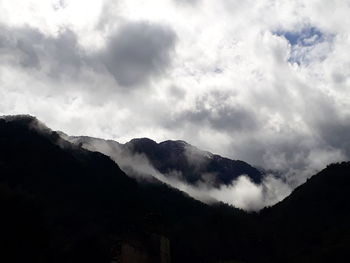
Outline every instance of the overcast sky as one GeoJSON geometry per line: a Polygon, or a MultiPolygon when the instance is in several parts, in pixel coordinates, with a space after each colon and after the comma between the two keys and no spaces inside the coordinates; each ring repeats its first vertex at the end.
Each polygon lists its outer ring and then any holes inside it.
{"type": "Polygon", "coordinates": [[[346,0],[154,0],[85,1],[79,0],[26,0],[0,0],[0,114],[12,114],[25,113],[35,115],[50,127],[74,135],[87,135],[113,139],[123,142],[135,137],[149,137],[155,140],[182,139],[202,149],[271,169],[279,169],[290,175],[291,180],[302,180],[307,175],[331,162],[350,159],[350,147],[350,1],[346,0]]]}

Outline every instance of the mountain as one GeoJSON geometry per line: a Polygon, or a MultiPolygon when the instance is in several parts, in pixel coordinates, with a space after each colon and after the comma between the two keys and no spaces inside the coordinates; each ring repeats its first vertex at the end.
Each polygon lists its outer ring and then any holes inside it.
{"type": "Polygon", "coordinates": [[[347,262],[349,258],[350,230],[350,162],[331,165],[294,190],[292,194],[281,202],[258,213],[249,213],[221,204],[209,206],[195,200],[183,193],[160,182],[154,183],[136,180],[128,176],[109,157],[97,152],[92,152],[65,140],[58,133],[47,128],[35,118],[28,116],[0,117],[0,261],[12,263],[26,262],[47,263],[97,262],[101,263],[124,262],[203,262],[213,263],[224,262],[249,263],[262,262],[268,263],[291,262],[347,262]]]}
{"type": "Polygon", "coordinates": [[[274,261],[285,259],[284,262],[347,262],[350,257],[350,199],[349,195],[350,191],[350,162],[329,165],[328,167],[312,177],[304,184],[295,189],[292,194],[281,202],[270,208],[263,209],[260,214],[268,227],[267,232],[266,242],[279,249],[275,250],[274,261]]]}
{"type": "MultiPolygon", "coordinates": [[[[125,144],[121,144],[111,140],[105,140],[89,137],[81,136],[83,137],[67,137],[67,139],[74,143],[82,146],[88,149],[98,151],[114,158],[117,163],[123,165],[126,155],[132,158],[136,155],[143,155],[152,167],[162,174],[168,177],[175,177],[179,180],[193,185],[200,184],[205,184],[212,187],[217,187],[230,184],[241,175],[246,175],[255,183],[261,183],[263,176],[262,172],[245,162],[237,160],[233,160],[205,151],[203,151],[183,141],[172,141],[170,140],[159,143],[147,138],[133,139],[125,144]]],[[[135,160],[127,165],[131,166],[136,165],[135,160]]]]}
{"type": "MultiPolygon", "coordinates": [[[[109,157],[97,152],[91,152],[68,142],[61,138],[58,133],[50,130],[33,117],[25,116],[0,118],[0,201],[2,213],[0,219],[0,262],[85,262],[111,263],[113,247],[121,242],[130,242],[146,244],[162,240],[171,240],[171,262],[183,262],[184,258],[196,262],[202,258],[214,259],[221,254],[217,250],[222,248],[212,245],[212,241],[219,243],[219,235],[210,229],[223,222],[220,218],[234,222],[245,222],[246,215],[243,211],[223,205],[210,207],[193,199],[181,192],[161,183],[139,183],[125,174],[109,157]]],[[[155,253],[152,248],[141,248],[142,253],[147,253],[151,263],[155,253]]],[[[238,223],[229,227],[237,230],[237,235],[243,236],[244,232],[237,228],[242,224],[238,223]]],[[[244,251],[246,250],[237,240],[233,242],[244,251]]]]}

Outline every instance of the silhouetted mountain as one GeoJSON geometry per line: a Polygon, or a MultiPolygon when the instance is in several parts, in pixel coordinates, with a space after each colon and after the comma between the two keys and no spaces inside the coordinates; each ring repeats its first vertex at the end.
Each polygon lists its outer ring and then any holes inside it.
{"type": "Polygon", "coordinates": [[[7,262],[111,262],[111,249],[116,241],[126,236],[139,236],[149,232],[169,237],[171,241],[171,255],[174,262],[184,262],[183,258],[194,260],[204,257],[213,258],[216,247],[210,248],[211,241],[219,239],[202,230],[215,225],[211,221],[222,214],[229,214],[233,222],[245,220],[245,212],[222,205],[216,208],[211,208],[164,184],[140,184],[124,174],[110,158],[97,152],[91,152],[61,139],[58,133],[50,131],[34,118],[25,116],[0,119],[0,200],[2,211],[0,226],[0,262],[7,262]],[[204,253],[196,250],[204,247],[209,248],[204,253]],[[201,239],[196,243],[197,238],[201,239]]]}
{"type": "Polygon", "coordinates": [[[81,137],[69,137],[69,140],[89,149],[99,151],[110,156],[116,156],[117,164],[120,155],[125,156],[139,154],[143,154],[154,168],[161,173],[169,177],[173,176],[182,181],[192,184],[204,183],[210,186],[218,187],[221,185],[229,185],[241,175],[246,175],[256,183],[260,183],[264,175],[257,169],[242,161],[228,159],[206,151],[203,151],[183,141],[172,141],[170,140],[159,143],[147,138],[133,139],[125,144],[121,144],[111,140],[104,140],[83,136],[81,137]]]}
{"type": "Polygon", "coordinates": [[[350,163],[332,164],[299,187],[287,198],[278,204],[259,213],[248,213],[222,204],[209,206],[192,199],[186,195],[161,183],[138,182],[129,177],[108,157],[100,153],[89,151],[63,140],[58,133],[51,131],[34,118],[27,116],[0,118],[0,262],[68,263],[79,262],[111,263],[113,258],[120,260],[120,251],[127,256],[141,255],[138,262],[161,262],[157,248],[162,256],[170,251],[171,262],[276,262],[347,262],[349,258],[350,232],[350,209],[349,204],[350,182],[350,163]],[[124,245],[129,252],[125,254],[124,245]]]}
{"type": "Polygon", "coordinates": [[[268,235],[267,241],[271,246],[280,248],[275,250],[274,261],[287,262],[347,262],[350,257],[350,196],[350,162],[335,164],[330,165],[325,169],[294,190],[291,195],[281,202],[272,207],[261,211],[261,216],[265,221],[265,225],[270,226],[266,233],[268,235]],[[280,244],[282,240],[283,245],[280,244]]]}

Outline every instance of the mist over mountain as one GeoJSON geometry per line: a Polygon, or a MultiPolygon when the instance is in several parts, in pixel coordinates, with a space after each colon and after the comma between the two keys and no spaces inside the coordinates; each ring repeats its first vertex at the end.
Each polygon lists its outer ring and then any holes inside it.
{"type": "Polygon", "coordinates": [[[208,152],[202,151],[191,145],[183,141],[165,141],[158,144],[150,139],[143,138],[141,139],[134,139],[124,145],[124,148],[128,149],[131,153],[145,154],[155,168],[163,174],[171,174],[172,171],[179,173],[183,180],[191,184],[195,184],[199,182],[207,183],[216,187],[223,185],[229,185],[234,180],[243,174],[249,177],[254,182],[259,184],[262,180],[263,174],[257,169],[242,161],[232,160],[208,152]]]}
{"type": "Polygon", "coordinates": [[[56,132],[52,131],[35,118],[27,116],[0,117],[0,202],[2,209],[0,224],[1,262],[95,262],[110,263],[127,256],[132,257],[139,256],[138,262],[240,262],[244,263],[263,262],[345,262],[349,255],[350,230],[349,226],[350,218],[349,196],[350,186],[350,162],[331,165],[294,190],[291,195],[281,202],[258,213],[250,213],[222,204],[206,205],[191,198],[186,194],[158,181],[136,180],[126,174],[109,157],[97,152],[92,152],[65,140],[56,132]],[[134,249],[126,253],[123,247],[134,249]]]}
{"type": "Polygon", "coordinates": [[[147,138],[133,139],[125,144],[121,144],[115,141],[82,136],[80,137],[66,136],[65,138],[76,144],[80,145],[85,148],[102,152],[108,155],[119,154],[132,156],[133,155],[143,155],[157,171],[167,176],[176,176],[181,180],[190,184],[195,185],[199,183],[204,183],[217,188],[221,185],[228,185],[241,175],[246,175],[255,183],[261,183],[263,176],[262,172],[248,164],[242,161],[232,160],[199,149],[183,141],[172,141],[170,140],[159,143],[147,138]]]}
{"type": "Polygon", "coordinates": [[[203,151],[183,141],[172,141],[170,140],[159,143],[147,138],[134,139],[124,144],[111,140],[106,140],[84,136],[76,137],[62,134],[63,137],[72,142],[89,150],[100,152],[109,156],[129,175],[140,180],[147,180],[151,181],[155,178],[171,186],[187,193],[194,198],[204,202],[209,203],[220,201],[248,210],[258,210],[266,206],[271,205],[281,200],[290,193],[291,187],[286,183],[281,178],[271,174],[265,174],[247,163],[243,161],[233,160],[205,151],[203,151]]]}

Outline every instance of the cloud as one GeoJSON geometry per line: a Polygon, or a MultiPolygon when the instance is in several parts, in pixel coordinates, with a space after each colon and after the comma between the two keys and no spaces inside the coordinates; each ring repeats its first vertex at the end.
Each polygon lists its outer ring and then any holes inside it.
{"type": "Polygon", "coordinates": [[[109,73],[113,76],[120,86],[128,87],[138,85],[146,85],[151,78],[158,76],[166,72],[171,63],[171,56],[176,40],[176,36],[172,29],[165,26],[143,22],[129,22],[120,27],[118,31],[109,36],[105,48],[101,48],[98,52],[87,50],[80,46],[77,40],[77,36],[74,32],[67,28],[60,30],[56,36],[47,35],[34,28],[28,27],[10,27],[2,26],[0,36],[0,55],[4,58],[1,63],[9,63],[14,66],[19,65],[25,68],[32,68],[41,71],[50,77],[56,78],[63,77],[69,77],[75,79],[80,74],[83,67],[88,70],[98,71],[103,74],[102,66],[104,65],[109,73]]]}
{"type": "Polygon", "coordinates": [[[201,0],[172,0],[177,4],[181,4],[190,5],[194,5],[198,4],[201,0]]]}
{"type": "Polygon", "coordinates": [[[78,145],[80,145],[87,150],[100,152],[108,156],[118,164],[122,170],[130,176],[142,181],[145,180],[152,180],[153,177],[159,180],[164,177],[151,165],[149,161],[144,154],[133,154],[126,149],[121,146],[118,142],[112,141],[106,141],[101,139],[86,137],[70,137],[62,133],[62,137],[66,140],[78,145]]]}
{"type": "Polygon", "coordinates": [[[77,74],[84,63],[85,55],[83,50],[78,46],[76,34],[68,29],[64,29],[58,32],[57,36],[48,36],[44,34],[37,29],[29,27],[21,27],[17,28],[1,26],[0,41],[0,54],[3,59],[1,63],[9,63],[14,66],[19,65],[25,68],[41,70],[51,77],[57,78],[61,76],[73,76],[77,74]]]}
{"type": "Polygon", "coordinates": [[[120,1],[116,5],[110,1],[54,1],[55,9],[50,1],[28,1],[24,4],[14,0],[0,2],[1,15],[0,46],[0,114],[28,113],[36,116],[50,127],[72,134],[82,134],[115,139],[124,143],[134,137],[149,137],[156,140],[181,139],[206,150],[235,159],[240,159],[268,170],[277,170],[293,188],[332,161],[349,160],[349,108],[350,62],[349,57],[350,33],[349,6],[346,1],[258,1],[201,1],[196,5],[175,4],[176,0],[120,1]]]}
{"type": "Polygon", "coordinates": [[[67,7],[67,3],[66,0],[54,0],[52,4],[52,6],[54,10],[58,10],[63,9],[67,7]]]}
{"type": "MultiPolygon", "coordinates": [[[[209,181],[192,184],[187,183],[180,171],[173,170],[168,173],[164,174],[154,168],[148,158],[143,154],[133,153],[117,142],[109,140],[110,141],[87,137],[70,137],[62,134],[64,139],[81,146],[86,149],[93,151],[97,151],[111,157],[121,168],[125,173],[141,182],[148,181],[155,183],[160,181],[184,192],[196,199],[209,204],[214,203],[219,201],[249,211],[256,211],[276,203],[290,194],[291,188],[288,184],[279,178],[269,175],[265,176],[260,184],[256,184],[247,176],[243,175],[239,177],[229,185],[221,185],[217,188],[212,185],[210,180],[215,178],[216,174],[204,174],[201,176],[209,181]]],[[[191,164],[201,166],[204,160],[203,154],[209,155],[210,154],[202,151],[190,145],[186,145],[185,151],[186,156],[191,164]]]]}
{"type": "Polygon", "coordinates": [[[291,188],[288,184],[277,178],[272,176],[268,176],[264,178],[263,182],[259,185],[256,184],[249,179],[249,177],[242,175],[234,181],[231,185],[227,186],[223,186],[219,189],[209,189],[209,195],[215,199],[220,201],[234,206],[248,211],[257,211],[265,207],[270,206],[275,204],[283,199],[291,193],[291,188]]]}
{"type": "Polygon", "coordinates": [[[194,106],[195,107],[182,112],[169,121],[168,126],[177,125],[182,122],[189,122],[193,124],[197,124],[203,126],[208,126],[214,129],[224,132],[229,132],[231,133],[236,131],[240,132],[246,130],[256,129],[258,124],[258,120],[255,116],[253,109],[248,109],[236,102],[234,96],[233,96],[227,92],[211,91],[196,99],[194,106]]]}
{"type": "Polygon", "coordinates": [[[319,29],[305,25],[305,28],[298,28],[298,31],[280,31],[276,32],[277,35],[285,37],[288,41],[291,46],[291,52],[290,56],[288,60],[292,63],[305,64],[309,64],[313,62],[313,60],[317,60],[321,61],[325,59],[332,50],[333,36],[332,34],[321,32],[319,29]]]}
{"type": "Polygon", "coordinates": [[[157,24],[153,25],[149,23],[140,23],[129,23],[120,27],[117,32],[110,36],[106,44],[106,48],[102,53],[102,59],[108,70],[114,77],[118,83],[122,86],[128,87],[147,83],[151,77],[154,77],[166,72],[171,63],[172,53],[176,40],[176,34],[171,28],[157,24]]]}

